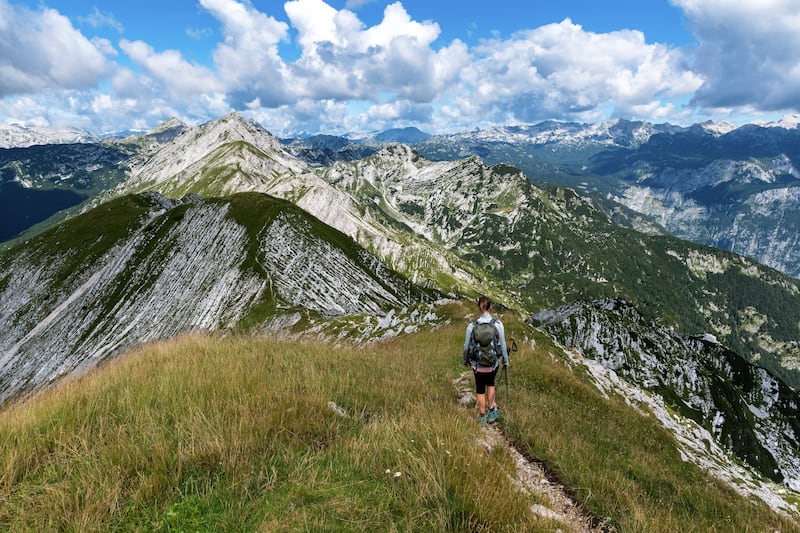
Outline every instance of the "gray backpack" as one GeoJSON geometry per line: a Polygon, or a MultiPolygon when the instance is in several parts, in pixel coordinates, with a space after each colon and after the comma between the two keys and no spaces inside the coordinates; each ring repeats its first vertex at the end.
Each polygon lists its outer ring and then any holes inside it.
{"type": "Polygon", "coordinates": [[[470,347],[470,359],[477,363],[478,367],[493,368],[501,356],[501,351],[498,328],[494,325],[498,320],[493,318],[490,323],[473,321],[473,326],[470,347]]]}

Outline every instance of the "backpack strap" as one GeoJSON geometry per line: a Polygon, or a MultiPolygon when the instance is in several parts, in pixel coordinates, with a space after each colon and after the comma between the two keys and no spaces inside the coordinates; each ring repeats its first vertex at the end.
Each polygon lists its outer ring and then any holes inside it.
{"type": "Polygon", "coordinates": [[[502,348],[500,344],[500,339],[499,330],[495,324],[499,321],[493,317],[490,323],[493,327],[495,332],[494,343],[494,348],[496,356],[498,360],[502,360],[502,348]]]}

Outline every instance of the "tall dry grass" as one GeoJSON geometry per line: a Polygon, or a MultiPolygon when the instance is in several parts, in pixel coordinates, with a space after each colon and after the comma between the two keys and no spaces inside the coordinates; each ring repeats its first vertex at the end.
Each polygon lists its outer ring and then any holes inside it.
{"type": "Polygon", "coordinates": [[[478,432],[471,414],[456,406],[447,376],[452,348],[440,332],[428,332],[398,341],[363,347],[332,348],[327,343],[195,336],[149,345],[86,376],[5,411],[0,417],[1,472],[0,477],[0,529],[21,531],[198,530],[238,531],[533,530],[540,522],[528,512],[529,501],[514,491],[507,476],[514,468],[502,454],[487,459],[474,441],[478,432]],[[346,412],[343,417],[328,406],[331,401],[346,412]],[[408,354],[425,353],[418,360],[408,354]]]}
{"type": "MultiPolygon", "coordinates": [[[[451,380],[459,374],[466,308],[451,306],[453,324],[365,346],[332,345],[323,341],[194,336],[148,345],[82,377],[0,412],[0,530],[16,531],[554,531],[565,526],[539,518],[529,510],[534,501],[517,491],[509,480],[515,470],[506,451],[497,448],[490,452],[475,442],[480,435],[472,410],[457,406],[451,380]],[[330,401],[344,411],[344,417],[329,407],[330,401]]],[[[791,524],[757,503],[747,502],[678,458],[671,438],[654,422],[615,400],[607,400],[550,354],[556,350],[538,337],[536,350],[520,341],[535,334],[510,314],[503,320],[522,348],[511,359],[511,405],[503,405],[505,391],[500,390],[504,429],[526,453],[544,459],[587,506],[622,531],[789,531],[791,524]]]]}

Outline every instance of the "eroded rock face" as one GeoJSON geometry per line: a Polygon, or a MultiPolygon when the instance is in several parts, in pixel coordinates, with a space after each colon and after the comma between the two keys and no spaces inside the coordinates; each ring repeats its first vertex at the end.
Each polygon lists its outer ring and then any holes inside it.
{"type": "Polygon", "coordinates": [[[604,299],[591,302],[578,302],[534,315],[530,322],[545,329],[566,346],[577,348],[586,357],[596,360],[630,382],[662,396],[671,407],[706,428],[722,446],[730,450],[766,477],[784,483],[794,490],[800,489],[800,400],[796,392],[766,370],[755,366],[721,344],[710,334],[683,336],[666,327],[644,319],[630,303],[618,299],[604,299]]]}
{"type": "Polygon", "coordinates": [[[0,257],[0,404],[15,394],[35,390],[67,374],[79,373],[127,347],[189,331],[212,331],[236,328],[247,317],[251,321],[273,319],[278,307],[308,310],[329,317],[353,313],[385,314],[388,310],[424,300],[423,292],[358,246],[290,204],[260,194],[248,193],[221,200],[203,200],[196,196],[173,201],[151,193],[118,199],[71,221],[0,257]],[[96,216],[105,226],[92,224],[96,216]]]}

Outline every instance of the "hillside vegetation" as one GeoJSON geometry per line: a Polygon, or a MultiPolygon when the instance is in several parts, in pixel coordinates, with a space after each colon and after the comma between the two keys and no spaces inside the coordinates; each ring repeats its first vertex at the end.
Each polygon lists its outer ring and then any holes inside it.
{"type": "MultiPolygon", "coordinates": [[[[531,505],[549,505],[518,491],[513,483],[514,467],[506,450],[477,445],[480,432],[471,409],[458,406],[452,380],[460,374],[460,350],[468,309],[458,303],[448,307],[451,323],[406,336],[359,346],[314,340],[189,336],[144,346],[85,375],[5,408],[0,417],[0,529],[14,531],[206,530],[233,531],[553,531],[566,526],[532,513],[531,505]]],[[[797,525],[763,505],[745,500],[692,465],[682,462],[673,440],[652,416],[642,415],[617,398],[608,399],[562,361],[559,351],[545,337],[506,313],[507,332],[521,346],[511,360],[510,406],[501,387],[502,429],[525,455],[541,459],[590,511],[619,531],[789,531],[797,525]]]]}

